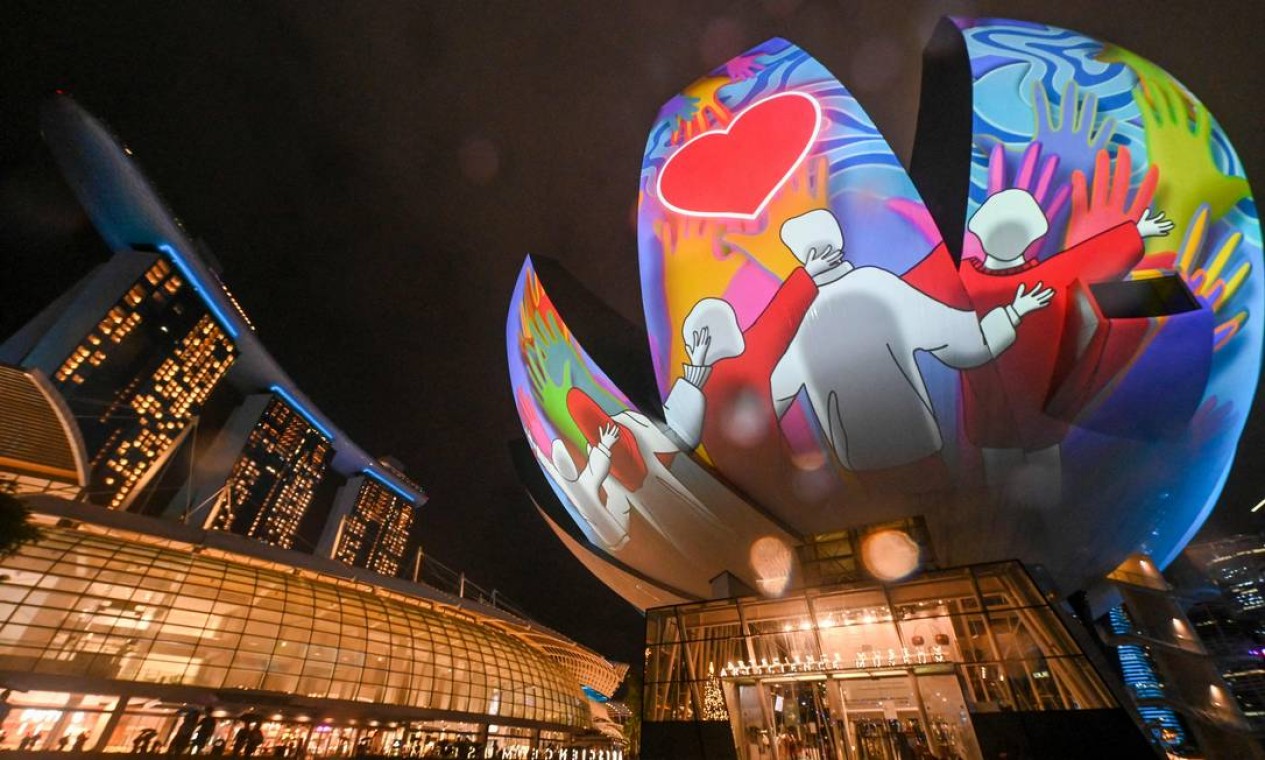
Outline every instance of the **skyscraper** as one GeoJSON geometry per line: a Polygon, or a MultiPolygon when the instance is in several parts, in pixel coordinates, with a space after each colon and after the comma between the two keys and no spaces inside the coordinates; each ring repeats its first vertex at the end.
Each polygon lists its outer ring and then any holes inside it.
{"type": "Polygon", "coordinates": [[[1217,586],[1229,596],[1240,612],[1265,618],[1265,538],[1259,535],[1236,535],[1223,539],[1193,544],[1185,550],[1194,563],[1215,582],[1217,586]]]}
{"type": "Polygon", "coordinates": [[[198,458],[191,480],[172,502],[168,510],[188,522],[196,522],[207,528],[229,531],[284,548],[293,548],[300,523],[311,506],[317,487],[326,475],[332,456],[331,435],[280,389],[268,393],[251,395],[235,410],[206,454],[198,458]]]}
{"type": "MultiPolygon", "coordinates": [[[[409,496],[372,468],[350,479],[336,497],[334,511],[327,524],[318,550],[347,565],[365,568],[387,575],[395,575],[398,571],[408,543],[415,504],[409,496]]],[[[403,480],[403,474],[389,464],[379,463],[381,467],[388,469],[395,478],[403,480]]]]}
{"type": "Polygon", "coordinates": [[[236,345],[171,259],[158,251],[119,251],[90,275],[70,295],[70,304],[54,303],[55,313],[39,316],[32,327],[17,334],[5,349],[24,366],[46,372],[80,423],[89,460],[88,500],[115,509],[129,509],[187,432],[208,396],[220,383],[238,355],[236,345]]]}
{"type": "Polygon", "coordinates": [[[234,531],[283,547],[294,546],[300,530],[320,530],[314,519],[299,525],[313,504],[337,486],[331,481],[318,497],[314,493],[331,469],[343,480],[367,473],[396,498],[366,491],[367,507],[355,510],[356,498],[335,519],[352,516],[351,535],[364,535],[342,554],[356,565],[397,569],[407,541],[412,512],[427,499],[421,488],[371,456],[343,433],[308,400],[263,344],[204,246],[194,241],[164,205],[130,156],[104,126],[65,96],[51,99],[41,114],[41,129],[56,161],[112,256],[0,346],[0,361],[47,375],[82,427],[90,473],[89,498],[108,507],[151,513],[163,510],[206,527],[234,531]],[[207,451],[202,436],[219,433],[222,419],[234,408],[233,418],[207,451]]]}

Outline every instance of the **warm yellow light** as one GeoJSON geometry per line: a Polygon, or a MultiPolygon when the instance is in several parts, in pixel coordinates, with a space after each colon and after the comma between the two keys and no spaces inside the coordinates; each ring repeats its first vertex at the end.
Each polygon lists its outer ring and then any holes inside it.
{"type": "Polygon", "coordinates": [[[861,545],[861,558],[866,567],[876,578],[886,581],[899,580],[913,573],[919,567],[920,551],[918,544],[904,531],[896,530],[881,530],[864,536],[861,545]]]}

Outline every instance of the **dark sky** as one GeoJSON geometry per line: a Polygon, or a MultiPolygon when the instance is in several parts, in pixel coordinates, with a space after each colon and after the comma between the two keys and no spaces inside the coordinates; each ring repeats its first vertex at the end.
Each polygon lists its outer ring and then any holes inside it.
{"type": "MultiPolygon", "coordinates": [[[[907,159],[913,138],[923,45],[941,14],[1001,16],[1048,22],[1118,43],[1161,64],[1195,92],[1223,124],[1258,186],[1265,174],[1265,130],[1261,130],[1265,4],[1248,2],[823,2],[787,0],[732,2],[269,2],[8,2],[0,25],[0,331],[6,334],[85,271],[91,260],[91,233],[37,137],[38,102],[56,88],[65,88],[124,139],[177,216],[212,248],[265,343],[313,401],[368,451],[396,455],[432,495],[420,518],[427,551],[503,592],[543,621],[614,658],[639,659],[642,618],[585,572],[550,534],[515,481],[504,442],[520,434],[505,373],[504,321],[515,276],[528,251],[555,258],[629,320],[641,316],[632,212],[645,136],[660,105],[692,79],[772,35],[788,37],[814,55],[855,92],[900,156],[907,159]]],[[[1264,491],[1259,465],[1265,422],[1257,413],[1210,530],[1265,529],[1265,514],[1247,515],[1264,491]]]]}

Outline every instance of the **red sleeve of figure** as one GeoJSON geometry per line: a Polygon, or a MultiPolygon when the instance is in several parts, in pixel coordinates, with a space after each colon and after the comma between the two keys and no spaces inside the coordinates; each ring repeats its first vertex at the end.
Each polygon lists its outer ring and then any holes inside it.
{"type": "Polygon", "coordinates": [[[1050,278],[1050,282],[1069,282],[1078,278],[1086,282],[1121,279],[1142,259],[1144,252],[1142,239],[1134,223],[1129,220],[1067,249],[1043,262],[1040,268],[1041,276],[1050,278]]]}
{"type": "Polygon", "coordinates": [[[743,356],[749,360],[757,355],[766,360],[780,358],[785,352],[801,324],[818,291],[816,284],[803,268],[795,269],[780,287],[764,310],[744,333],[745,350],[743,356]]]}
{"type": "Polygon", "coordinates": [[[974,310],[974,307],[963,285],[951,256],[945,244],[940,243],[926,256],[907,270],[900,278],[923,293],[940,302],[960,310],[974,310]]]}

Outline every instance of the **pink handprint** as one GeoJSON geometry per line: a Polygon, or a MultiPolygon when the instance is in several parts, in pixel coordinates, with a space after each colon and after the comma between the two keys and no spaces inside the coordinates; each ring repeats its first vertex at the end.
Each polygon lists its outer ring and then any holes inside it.
{"type": "MultiPolygon", "coordinates": [[[[1060,161],[1058,155],[1048,155],[1042,160],[1043,146],[1038,142],[1032,142],[1023,152],[1019,166],[1012,182],[1008,182],[1007,176],[1005,148],[1001,143],[995,144],[989,156],[987,192],[989,196],[1004,190],[1014,188],[1024,190],[1032,194],[1048,220],[1058,215],[1068,199],[1068,188],[1065,184],[1059,185],[1054,180],[1060,161]]],[[[984,252],[977,237],[969,233],[964,241],[962,258],[984,258],[984,252]]],[[[1041,246],[1043,238],[1034,242],[1028,249],[1027,256],[1041,246]]]]}
{"type": "Polygon", "coordinates": [[[1128,221],[1138,223],[1153,198],[1158,177],[1158,167],[1151,166],[1134,196],[1131,204],[1127,203],[1132,165],[1129,148],[1119,147],[1113,169],[1107,149],[1100,150],[1096,157],[1092,189],[1088,189],[1085,174],[1078,170],[1073,172],[1071,193],[1072,207],[1065,239],[1065,247],[1069,248],[1128,221]]]}
{"type": "Polygon", "coordinates": [[[742,81],[750,78],[765,68],[764,64],[758,62],[759,54],[744,55],[733,58],[725,65],[726,73],[732,81],[742,81]]]}

